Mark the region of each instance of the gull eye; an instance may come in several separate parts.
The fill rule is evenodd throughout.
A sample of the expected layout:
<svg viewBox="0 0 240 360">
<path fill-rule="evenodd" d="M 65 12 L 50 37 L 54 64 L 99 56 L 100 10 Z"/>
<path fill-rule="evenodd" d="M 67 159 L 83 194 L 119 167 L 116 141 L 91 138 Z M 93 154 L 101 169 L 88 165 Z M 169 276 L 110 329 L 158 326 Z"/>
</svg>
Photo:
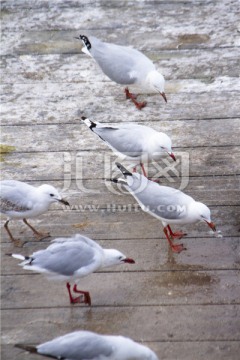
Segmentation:
<svg viewBox="0 0 240 360">
<path fill-rule="evenodd" d="M 53 197 L 54 197 L 54 194 L 51 193 L 50 196 Z"/>
<path fill-rule="evenodd" d="M 121 256 L 120 255 L 118 259 L 121 260 L 124 258 Z"/>
</svg>

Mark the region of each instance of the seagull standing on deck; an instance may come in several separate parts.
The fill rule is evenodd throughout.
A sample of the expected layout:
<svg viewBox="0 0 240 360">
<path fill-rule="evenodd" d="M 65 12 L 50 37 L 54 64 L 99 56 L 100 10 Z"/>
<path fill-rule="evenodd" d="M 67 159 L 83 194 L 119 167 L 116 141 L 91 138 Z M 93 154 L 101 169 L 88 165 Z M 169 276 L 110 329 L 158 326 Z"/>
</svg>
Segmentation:
<svg viewBox="0 0 240 360">
<path fill-rule="evenodd" d="M 164 133 L 155 131 L 155 130 L 147 126 L 135 124 L 119 124 L 116 126 L 100 124 L 99 122 L 94 122 L 83 116 L 82 119 L 87 126 L 96 134 L 119 156 L 123 159 L 130 160 L 141 166 L 144 175 L 147 176 L 144 166 L 144 163 L 150 162 L 154 160 L 157 161 L 167 153 L 175 162 L 176 159 L 172 151 L 172 143 L 170 138 Z M 136 166 L 133 169 L 134 173 L 136 170 Z"/>
<path fill-rule="evenodd" d="M 156 354 L 147 347 L 134 341 L 129 338 L 121 336 L 103 335 L 87 331 L 75 331 L 36 346 L 21 344 L 16 344 L 15 346 L 31 353 L 36 353 L 41 355 L 50 356 L 51 358 L 71 360 L 159 360 Z"/>
<path fill-rule="evenodd" d="M 117 166 L 125 177 L 125 179 L 112 179 L 112 181 L 122 183 L 123 185 L 138 202 L 142 209 L 142 210 L 147 212 L 151 215 L 161 220 L 164 227 L 164 233 L 173 251 L 179 253 L 183 250 L 185 250 L 184 244 L 173 244 L 172 240 L 182 238 L 185 234 L 181 232 L 173 232 L 170 225 L 174 224 L 179 225 L 195 223 L 199 221 L 205 222 L 214 231 L 216 231 L 215 226 L 211 220 L 211 216 L 209 208 L 204 204 L 196 201 L 191 197 L 179 190 L 165 186 L 158 185 L 154 182 L 149 180 L 143 175 L 136 173 L 131 173 L 120 164 L 116 163 Z"/>
<path fill-rule="evenodd" d="M 80 293 L 83 297 L 83 301 L 81 296 L 73 297 L 69 280 L 75 280 L 78 278 L 84 277 L 100 269 L 111 266 L 126 263 L 136 263 L 133 259 L 127 257 L 116 249 L 104 249 L 93 240 L 79 234 L 77 234 L 70 238 L 59 238 L 52 240 L 52 244 L 44 250 L 37 251 L 30 256 L 24 256 L 17 254 L 6 254 L 8 255 L 24 261 L 20 264 L 24 269 L 46 274 L 49 278 L 59 280 L 67 280 L 66 284 L 71 304 L 79 303 L 83 302 L 89 305 L 91 305 L 91 300 L 89 292 L 78 289 L 76 284 L 73 285 L 73 293 Z"/>
<path fill-rule="evenodd" d="M 49 236 L 49 233 L 41 233 L 28 223 L 26 219 L 36 217 L 47 211 L 51 203 L 60 202 L 66 205 L 70 205 L 66 200 L 62 199 L 59 193 L 53 186 L 46 184 L 36 187 L 20 181 L 12 180 L 4 180 L 0 182 L 0 212 L 8 217 L 8 218 L 4 226 L 10 238 L 16 246 L 20 246 L 20 241 L 14 238 L 9 229 L 8 224 L 11 219 L 22 219 L 25 224 L 32 230 L 34 234 L 39 240 Z"/>
<path fill-rule="evenodd" d="M 122 85 L 126 85 L 125 91 L 126 97 L 132 100 L 136 107 L 140 110 L 146 106 L 146 102 L 137 102 L 136 96 L 129 91 L 128 86 L 131 86 L 139 88 L 145 92 L 150 93 L 159 93 L 167 103 L 167 99 L 164 90 L 165 81 L 163 75 L 157 71 L 155 66 L 151 60 L 142 53 L 140 51 L 127 47 L 104 42 L 92 36 L 88 37 L 84 35 L 78 35 L 80 36 L 75 38 L 82 41 L 84 45 L 82 51 L 88 55 L 94 58 L 94 59 L 100 67 L 104 74 L 108 76 L 113 81 Z"/>
</svg>

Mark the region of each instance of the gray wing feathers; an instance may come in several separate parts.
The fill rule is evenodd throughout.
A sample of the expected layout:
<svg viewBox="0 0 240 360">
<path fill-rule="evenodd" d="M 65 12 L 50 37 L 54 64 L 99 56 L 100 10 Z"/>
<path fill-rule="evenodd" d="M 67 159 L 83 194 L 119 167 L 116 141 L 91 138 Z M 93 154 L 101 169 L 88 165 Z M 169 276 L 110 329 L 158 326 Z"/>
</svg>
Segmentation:
<svg viewBox="0 0 240 360">
<path fill-rule="evenodd" d="M 109 78 L 117 83 L 127 85 L 134 84 L 137 79 L 137 73 L 135 76 L 133 70 L 137 69 L 137 65 L 139 61 L 143 62 L 145 60 L 150 67 L 151 63 L 150 60 L 137 50 L 131 48 L 103 42 L 93 37 L 88 37 L 92 45 L 91 54 L 102 70 Z"/>
<path fill-rule="evenodd" d="M 140 179 L 133 181 L 133 183 L 128 188 L 139 203 L 145 207 L 144 211 L 150 212 L 156 216 L 165 219 L 180 219 L 186 215 L 187 205 L 192 198 L 178 190 L 164 186 L 160 186 L 152 181 L 148 181 L 147 186 L 144 187 L 142 191 L 138 192 L 137 189 L 137 185 L 136 181 L 140 184 Z"/>
<path fill-rule="evenodd" d="M 75 272 L 84 267 L 92 267 L 96 262 L 96 267 L 98 267 L 98 261 L 95 261 L 95 252 L 92 248 L 82 243 L 77 244 L 75 241 L 75 243 L 53 244 L 49 246 L 46 250 L 42 250 L 33 254 L 33 260 L 29 266 L 36 266 L 40 268 L 45 269 L 50 272 L 61 275 L 66 276 L 74 276 Z"/>
<path fill-rule="evenodd" d="M 99 137 L 108 143 L 110 147 L 118 151 L 119 152 L 132 157 L 136 157 L 141 155 L 144 149 L 143 148 L 141 135 L 140 133 L 138 137 L 136 134 L 136 128 L 135 131 L 128 129 L 120 128 L 102 127 L 96 127 L 92 129 Z"/>
<path fill-rule="evenodd" d="M 70 359 L 89 360 L 96 360 L 100 359 L 104 356 L 106 357 L 111 355 L 113 351 L 112 347 L 105 338 L 99 335 L 88 332 L 80 332 L 71 333 L 40 345 L 37 348 L 39 353 L 42 354 L 56 356 L 56 358 Z"/>
</svg>

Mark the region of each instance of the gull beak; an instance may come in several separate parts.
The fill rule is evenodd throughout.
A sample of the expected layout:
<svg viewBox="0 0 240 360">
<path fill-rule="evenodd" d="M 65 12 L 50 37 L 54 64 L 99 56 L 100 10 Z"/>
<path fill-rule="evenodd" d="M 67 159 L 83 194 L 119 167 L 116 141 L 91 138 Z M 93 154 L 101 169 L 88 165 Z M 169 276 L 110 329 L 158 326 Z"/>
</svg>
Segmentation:
<svg viewBox="0 0 240 360">
<path fill-rule="evenodd" d="M 212 222 L 210 222 L 206 221 L 209 227 L 215 232 L 216 230 L 215 224 Z"/>
<path fill-rule="evenodd" d="M 162 96 L 166 103 L 167 103 L 167 99 L 165 93 L 164 92 L 160 92 L 161 97 Z"/>
<path fill-rule="evenodd" d="M 171 158 L 175 161 L 176 161 L 176 158 L 174 154 L 172 153 L 168 153 Z"/>
<path fill-rule="evenodd" d="M 125 263 L 135 264 L 134 263 L 136 262 L 132 259 L 130 258 L 126 258 L 122 261 Z"/>
<path fill-rule="evenodd" d="M 74 37 L 74 39 L 76 39 L 80 40 L 80 38 L 78 37 Z"/>
<path fill-rule="evenodd" d="M 57 200 L 65 205 L 70 206 L 69 202 L 63 199 L 59 199 Z"/>
</svg>

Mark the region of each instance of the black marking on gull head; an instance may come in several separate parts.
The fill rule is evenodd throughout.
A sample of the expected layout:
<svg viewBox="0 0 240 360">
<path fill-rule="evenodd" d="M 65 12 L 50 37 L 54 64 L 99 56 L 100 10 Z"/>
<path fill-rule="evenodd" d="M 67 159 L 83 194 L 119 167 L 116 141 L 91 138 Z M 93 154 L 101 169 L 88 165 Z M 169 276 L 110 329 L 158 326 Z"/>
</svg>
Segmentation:
<svg viewBox="0 0 240 360">
<path fill-rule="evenodd" d="M 87 48 L 89 51 L 91 48 L 91 44 L 87 36 L 83 35 L 80 35 L 79 37 L 83 42 L 84 44 Z"/>
</svg>

